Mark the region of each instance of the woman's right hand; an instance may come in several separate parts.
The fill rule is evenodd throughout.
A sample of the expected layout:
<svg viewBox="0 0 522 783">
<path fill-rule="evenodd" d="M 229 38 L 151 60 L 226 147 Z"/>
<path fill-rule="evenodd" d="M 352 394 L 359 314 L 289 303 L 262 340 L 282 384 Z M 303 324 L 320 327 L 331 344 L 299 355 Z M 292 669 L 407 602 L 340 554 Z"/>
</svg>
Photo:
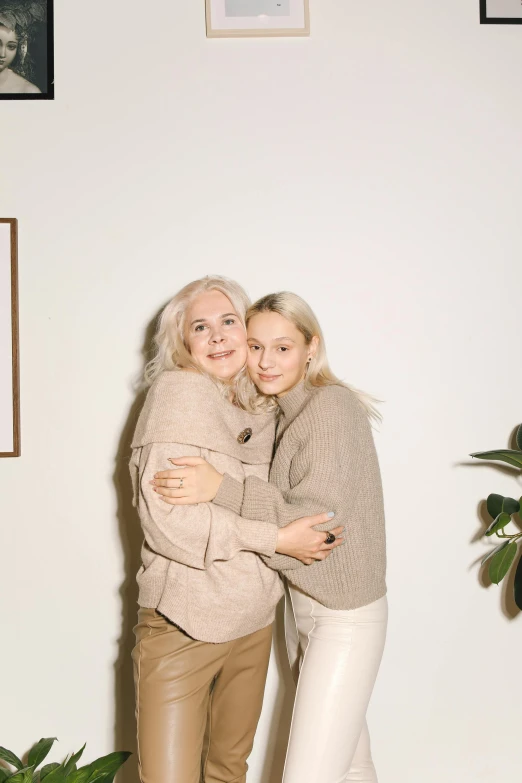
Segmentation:
<svg viewBox="0 0 522 783">
<path fill-rule="evenodd" d="M 337 527 L 329 531 L 336 536 L 336 540 L 331 544 L 324 543 L 328 533 L 314 530 L 314 526 L 330 522 L 332 518 L 326 513 L 308 517 L 300 518 L 278 530 L 276 552 L 293 557 L 308 565 L 314 562 L 325 560 L 331 553 L 334 548 L 344 543 L 343 538 L 339 535 L 344 531 L 344 527 Z"/>
</svg>

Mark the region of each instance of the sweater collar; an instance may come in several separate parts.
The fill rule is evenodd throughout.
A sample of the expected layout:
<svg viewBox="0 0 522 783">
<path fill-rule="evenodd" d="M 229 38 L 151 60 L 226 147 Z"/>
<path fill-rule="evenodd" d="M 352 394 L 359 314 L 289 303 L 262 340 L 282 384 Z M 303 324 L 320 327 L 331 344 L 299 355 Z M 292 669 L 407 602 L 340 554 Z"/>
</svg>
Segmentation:
<svg viewBox="0 0 522 783">
<path fill-rule="evenodd" d="M 267 464 L 272 456 L 275 432 L 275 417 L 271 414 L 252 414 L 225 400 L 214 381 L 205 374 L 172 370 L 160 374 L 150 388 L 139 418 L 132 443 L 134 449 L 153 443 L 176 443 L 190 445 L 225 454 L 248 464 Z"/>
<path fill-rule="evenodd" d="M 293 421 L 300 412 L 312 394 L 312 390 L 306 388 L 304 380 L 283 396 L 276 399 L 285 419 L 286 426 Z"/>
</svg>

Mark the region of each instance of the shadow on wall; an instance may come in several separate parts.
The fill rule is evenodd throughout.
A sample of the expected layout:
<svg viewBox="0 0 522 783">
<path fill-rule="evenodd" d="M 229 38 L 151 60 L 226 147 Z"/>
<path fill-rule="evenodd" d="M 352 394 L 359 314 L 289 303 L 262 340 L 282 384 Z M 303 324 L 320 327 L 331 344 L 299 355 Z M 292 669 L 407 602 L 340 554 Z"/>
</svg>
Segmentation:
<svg viewBox="0 0 522 783">
<path fill-rule="evenodd" d="M 138 393 L 131 407 L 121 435 L 115 459 L 113 481 L 117 499 L 117 522 L 124 558 L 124 580 L 120 588 L 121 604 L 121 632 L 118 644 L 118 655 L 114 666 L 115 686 L 115 704 L 114 749 L 127 750 L 133 754 L 118 775 L 118 783 L 139 783 L 137 756 L 133 673 L 131 654 L 134 643 L 133 628 L 137 620 L 137 603 L 138 593 L 136 575 L 141 563 L 141 548 L 143 537 L 137 513 L 132 504 L 132 487 L 128 464 L 131 450 L 130 445 L 139 415 L 147 393 L 143 391 Z M 261 779 L 258 783 L 277 783 L 282 780 L 285 756 L 290 726 L 295 689 L 287 659 L 284 637 L 284 607 L 282 601 L 278 607 L 275 627 L 274 654 L 279 676 L 279 682 Z M 148 358 L 160 310 L 146 329 L 142 353 L 144 366 Z"/>
<path fill-rule="evenodd" d="M 137 620 L 137 607 L 138 589 L 135 576 L 141 564 L 141 548 L 143 537 L 137 513 L 132 504 L 132 487 L 129 469 L 131 442 L 138 418 L 147 392 L 141 391 L 137 395 L 131 407 L 121 435 L 115 459 L 115 466 L 113 480 L 117 501 L 117 522 L 124 558 L 124 580 L 120 588 L 121 604 L 121 632 L 118 644 L 118 655 L 114 666 L 115 686 L 115 706 L 114 749 L 119 750 L 128 750 L 133 754 L 121 771 L 118 776 L 119 783 L 139 783 L 137 756 L 133 673 L 131 654 L 134 643 L 133 628 Z M 146 327 L 142 352 L 144 367 L 147 360 L 156 326 L 158 314 Z"/>
</svg>

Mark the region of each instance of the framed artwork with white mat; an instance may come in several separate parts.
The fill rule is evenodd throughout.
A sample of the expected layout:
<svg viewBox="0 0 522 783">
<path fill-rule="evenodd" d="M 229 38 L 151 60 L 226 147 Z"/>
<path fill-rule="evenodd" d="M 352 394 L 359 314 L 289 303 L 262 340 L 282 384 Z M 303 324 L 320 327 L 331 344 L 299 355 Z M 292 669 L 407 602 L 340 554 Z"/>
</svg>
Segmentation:
<svg viewBox="0 0 522 783">
<path fill-rule="evenodd" d="M 480 22 L 483 24 L 522 24 L 522 0 L 480 0 Z"/>
<path fill-rule="evenodd" d="M 206 0 L 206 13 L 207 37 L 213 38 L 234 37 L 259 37 L 308 36 L 310 32 L 309 0 Z"/>
</svg>

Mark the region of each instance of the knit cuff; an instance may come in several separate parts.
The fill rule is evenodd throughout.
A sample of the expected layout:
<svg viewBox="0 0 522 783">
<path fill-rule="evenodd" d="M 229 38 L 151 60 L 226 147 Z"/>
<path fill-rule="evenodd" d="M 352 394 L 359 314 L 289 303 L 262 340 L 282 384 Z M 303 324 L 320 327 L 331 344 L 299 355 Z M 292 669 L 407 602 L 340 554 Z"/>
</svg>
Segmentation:
<svg viewBox="0 0 522 783">
<path fill-rule="evenodd" d="M 270 523 L 241 519 L 239 525 L 239 537 L 242 549 L 255 552 L 262 555 L 269 557 L 275 554 L 278 536 L 278 528 L 274 525 Z"/>
<path fill-rule="evenodd" d="M 263 557 L 264 562 L 272 569 L 278 571 L 291 571 L 304 567 L 309 568 L 309 566 L 305 566 L 303 562 L 293 557 L 277 553 L 275 553 L 269 557 Z"/>
<path fill-rule="evenodd" d="M 231 477 L 229 474 L 225 473 L 219 489 L 213 500 L 214 503 L 230 510 L 236 514 L 241 515 L 244 487 L 241 482 Z"/>
</svg>

